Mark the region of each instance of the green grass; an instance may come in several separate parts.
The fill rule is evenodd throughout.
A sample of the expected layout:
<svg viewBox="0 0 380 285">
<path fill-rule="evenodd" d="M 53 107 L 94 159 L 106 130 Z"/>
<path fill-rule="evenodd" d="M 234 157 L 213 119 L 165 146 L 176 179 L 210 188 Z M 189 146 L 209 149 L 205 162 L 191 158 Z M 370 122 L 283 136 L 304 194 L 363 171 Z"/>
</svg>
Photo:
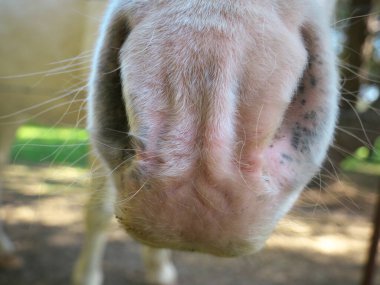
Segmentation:
<svg viewBox="0 0 380 285">
<path fill-rule="evenodd" d="M 88 166 L 88 159 L 87 154 L 89 150 L 88 139 L 88 134 L 84 129 L 62 128 L 53 128 L 31 125 L 22 126 L 18 131 L 17 136 L 11 152 L 11 157 L 13 162 L 36 164 L 38 163 L 45 164 L 66 165 L 80 167 L 84 167 Z M 368 148 L 364 147 L 359 148 L 351 158 L 348 158 L 342 162 L 342 168 L 347 171 L 367 173 L 380 175 L 380 138 L 376 140 L 374 151 L 370 152 Z"/>
<path fill-rule="evenodd" d="M 31 125 L 27 125 L 20 128 L 17 133 L 16 139 L 11 150 L 11 158 L 13 162 L 37 164 L 37 163 L 44 164 L 66 165 L 80 167 L 86 167 L 88 164 L 88 159 L 87 154 L 89 149 L 88 144 L 88 134 L 84 129 L 62 128 L 53 128 Z"/>
<path fill-rule="evenodd" d="M 357 172 L 374 175 L 380 175 L 380 137 L 375 142 L 373 151 L 370 151 L 370 149 L 364 146 L 357 149 L 353 156 L 346 159 L 342 162 L 341 166 L 344 170 L 353 172 Z"/>
</svg>

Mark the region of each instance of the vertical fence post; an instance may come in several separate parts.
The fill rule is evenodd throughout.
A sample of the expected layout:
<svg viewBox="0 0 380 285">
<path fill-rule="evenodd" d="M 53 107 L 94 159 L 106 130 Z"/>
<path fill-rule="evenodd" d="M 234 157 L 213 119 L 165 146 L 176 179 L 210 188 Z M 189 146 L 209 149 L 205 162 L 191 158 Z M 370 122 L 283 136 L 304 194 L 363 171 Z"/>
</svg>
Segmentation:
<svg viewBox="0 0 380 285">
<path fill-rule="evenodd" d="M 373 222 L 373 232 L 371 242 L 368 253 L 368 258 L 363 273 L 362 285 L 372 285 L 375 274 L 376 264 L 376 259 L 378 250 L 378 246 L 380 237 L 380 177 L 378 180 L 377 198 L 377 202 L 374 215 Z"/>
</svg>

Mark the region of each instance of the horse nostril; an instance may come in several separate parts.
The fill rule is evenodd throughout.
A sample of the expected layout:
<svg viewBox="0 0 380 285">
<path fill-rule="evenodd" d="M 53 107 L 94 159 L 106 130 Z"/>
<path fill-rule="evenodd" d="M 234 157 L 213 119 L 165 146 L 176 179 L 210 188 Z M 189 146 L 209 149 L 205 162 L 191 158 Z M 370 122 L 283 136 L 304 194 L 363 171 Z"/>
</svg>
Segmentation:
<svg viewBox="0 0 380 285">
<path fill-rule="evenodd" d="M 131 139 L 132 144 L 136 150 L 137 151 L 144 152 L 146 149 L 146 145 L 143 141 L 143 140 L 137 137 L 133 136 Z"/>
</svg>

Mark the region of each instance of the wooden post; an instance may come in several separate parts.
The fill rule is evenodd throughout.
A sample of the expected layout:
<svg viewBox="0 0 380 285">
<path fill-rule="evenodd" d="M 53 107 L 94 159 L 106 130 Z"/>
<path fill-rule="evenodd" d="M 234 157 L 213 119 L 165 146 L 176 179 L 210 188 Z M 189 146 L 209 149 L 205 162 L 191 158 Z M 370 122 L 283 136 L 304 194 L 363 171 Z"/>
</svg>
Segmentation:
<svg viewBox="0 0 380 285">
<path fill-rule="evenodd" d="M 373 224 L 373 232 L 371 242 L 369 249 L 367 263 L 365 266 L 364 270 L 363 279 L 361 284 L 364 285 L 372 285 L 375 274 L 376 264 L 376 260 L 380 235 L 380 179 L 379 177 L 378 184 L 378 197 L 374 215 Z"/>
</svg>

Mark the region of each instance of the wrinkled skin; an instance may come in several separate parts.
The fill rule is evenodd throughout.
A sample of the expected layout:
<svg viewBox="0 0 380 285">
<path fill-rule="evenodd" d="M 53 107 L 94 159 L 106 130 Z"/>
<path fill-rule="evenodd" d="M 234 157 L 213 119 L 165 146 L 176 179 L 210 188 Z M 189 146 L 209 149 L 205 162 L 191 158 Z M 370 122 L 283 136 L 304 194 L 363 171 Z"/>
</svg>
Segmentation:
<svg viewBox="0 0 380 285">
<path fill-rule="evenodd" d="M 233 256 L 252 253 L 260 249 L 280 218 L 288 211 L 304 187 L 320 167 L 332 138 L 337 112 L 337 76 L 326 14 L 318 1 L 200 0 L 155 1 L 141 0 L 118 0 L 111 3 L 107 13 L 98 43 L 90 82 L 89 107 L 89 130 L 96 150 L 108 170 L 109 184 L 117 190 L 115 213 L 122 226 L 137 240 L 151 246 L 206 252 L 222 256 Z"/>
</svg>

